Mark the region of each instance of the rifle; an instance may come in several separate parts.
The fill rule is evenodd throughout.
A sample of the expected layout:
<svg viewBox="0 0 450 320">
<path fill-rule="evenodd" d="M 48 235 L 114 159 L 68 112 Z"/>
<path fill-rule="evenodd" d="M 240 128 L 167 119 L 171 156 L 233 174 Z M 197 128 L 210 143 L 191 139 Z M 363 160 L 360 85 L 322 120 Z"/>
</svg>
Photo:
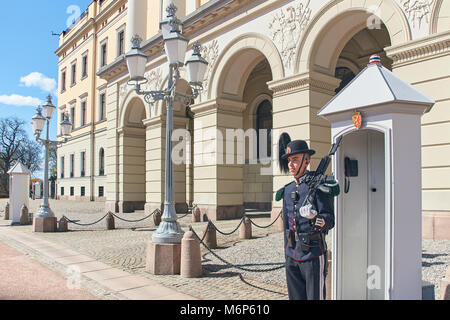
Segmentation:
<svg viewBox="0 0 450 320">
<path fill-rule="evenodd" d="M 308 185 L 309 189 L 308 195 L 305 199 L 302 206 L 304 206 L 308 203 L 313 204 L 314 198 L 317 190 L 321 190 L 321 191 L 335 196 L 339 195 L 340 191 L 339 185 L 334 176 L 328 176 L 325 174 L 331 161 L 331 156 L 335 155 L 341 143 L 343 136 L 340 136 L 337 140 L 332 146 L 330 151 L 321 161 L 317 169 L 313 175 L 309 175 L 305 176 L 304 182 Z"/>
</svg>

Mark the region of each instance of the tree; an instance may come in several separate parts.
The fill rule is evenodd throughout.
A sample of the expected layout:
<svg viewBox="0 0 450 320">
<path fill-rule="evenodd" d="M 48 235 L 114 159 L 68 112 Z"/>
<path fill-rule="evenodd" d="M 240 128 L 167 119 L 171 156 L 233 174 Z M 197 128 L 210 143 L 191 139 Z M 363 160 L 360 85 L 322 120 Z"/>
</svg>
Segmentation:
<svg viewBox="0 0 450 320">
<path fill-rule="evenodd" d="M 39 144 L 35 141 L 29 139 L 25 130 L 24 129 L 25 122 L 17 118 L 8 118 L 4 119 L 0 119 L 0 174 L 6 174 L 17 160 L 19 160 L 30 169 L 31 172 L 33 173 L 40 169 L 41 157 L 41 152 L 42 150 Z M 2 186 L 7 190 L 8 190 L 7 186 Z"/>
</svg>

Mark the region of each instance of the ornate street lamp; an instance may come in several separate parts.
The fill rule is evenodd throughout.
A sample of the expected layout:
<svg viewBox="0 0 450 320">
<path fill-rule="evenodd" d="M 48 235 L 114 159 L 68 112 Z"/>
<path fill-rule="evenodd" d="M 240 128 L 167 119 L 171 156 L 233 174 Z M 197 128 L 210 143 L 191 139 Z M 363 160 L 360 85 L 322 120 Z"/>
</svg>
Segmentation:
<svg viewBox="0 0 450 320">
<path fill-rule="evenodd" d="M 32 127 L 33 131 L 36 136 L 36 141 L 45 146 L 44 175 L 44 188 L 43 201 L 41 206 L 35 217 L 34 230 L 36 232 L 54 232 L 56 228 L 56 218 L 49 205 L 48 196 L 48 168 L 49 146 L 58 146 L 65 142 L 67 139 L 63 141 L 51 141 L 49 137 L 49 131 L 50 121 L 56 108 L 53 104 L 51 95 L 48 94 L 47 101 L 42 108 L 38 106 L 36 115 L 32 119 Z M 72 126 L 69 120 L 64 119 L 61 123 L 61 128 L 62 134 L 65 138 L 70 135 Z M 46 139 L 39 138 L 44 128 L 45 124 L 47 124 Z"/>
<path fill-rule="evenodd" d="M 180 77 L 179 68 L 184 65 L 185 56 L 188 43 L 188 39 L 181 34 L 180 28 L 181 22 L 175 15 L 176 8 L 172 3 L 167 9 L 168 14 L 167 19 L 162 22 L 161 26 L 163 34 L 165 51 L 169 64 L 169 69 L 168 86 L 166 90 L 156 91 L 141 91 L 140 86 L 147 81 L 144 76 L 147 57 L 140 47 L 141 39 L 137 35 L 132 38 L 133 48 L 126 56 L 130 77 L 129 85 L 134 85 L 137 95 L 143 95 L 146 102 L 152 104 L 159 100 L 166 100 L 167 114 L 166 134 L 165 193 L 164 211 L 162 217 L 162 221 L 157 231 L 154 232 L 152 238 L 153 243 L 162 244 L 180 244 L 184 233 L 178 223 L 175 209 L 173 183 L 173 167 L 171 155 L 172 147 L 172 142 L 171 138 L 173 129 L 173 104 L 174 100 L 179 101 L 188 107 L 196 97 L 197 98 L 202 87 L 202 83 L 208 63 L 201 56 L 199 43 L 194 43 L 194 56 L 186 62 L 190 79 L 189 81 L 193 94 L 183 94 L 176 92 L 176 87 Z M 170 32 L 168 30 L 170 25 Z"/>
</svg>

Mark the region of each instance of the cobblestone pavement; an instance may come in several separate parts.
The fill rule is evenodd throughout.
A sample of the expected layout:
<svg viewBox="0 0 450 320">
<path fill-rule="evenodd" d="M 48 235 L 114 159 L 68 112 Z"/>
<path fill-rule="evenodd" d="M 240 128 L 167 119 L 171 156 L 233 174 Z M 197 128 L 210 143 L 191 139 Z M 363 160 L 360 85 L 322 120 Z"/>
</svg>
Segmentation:
<svg viewBox="0 0 450 320">
<path fill-rule="evenodd" d="M 188 279 L 182 278 L 178 275 L 170 276 L 156 276 L 145 272 L 145 263 L 147 243 L 151 240 L 152 232 L 156 230 L 152 217 L 143 221 L 136 223 L 130 223 L 115 219 L 116 230 L 105 231 L 105 219 L 92 226 L 81 226 L 69 224 L 70 231 L 66 233 L 33 233 L 37 237 L 50 241 L 57 242 L 83 254 L 91 256 L 102 262 L 133 274 L 138 274 L 166 286 L 201 299 L 224 300 L 252 299 L 263 300 L 269 299 L 273 300 L 288 299 L 286 286 L 273 283 L 260 281 L 261 273 L 242 278 L 241 271 L 235 269 L 231 269 L 210 255 L 206 249 L 202 247 L 203 267 L 203 274 L 202 278 Z M 80 202 L 76 203 L 63 201 L 50 201 L 50 206 L 59 220 L 64 215 L 73 221 L 84 224 L 96 221 L 105 215 L 103 203 Z M 216 252 L 237 246 L 245 240 L 239 241 L 239 231 L 227 237 L 217 233 L 217 240 L 219 247 Z M 192 223 L 190 215 L 178 220 L 181 226 L 186 232 L 191 224 L 200 237 L 207 226 L 206 222 Z M 254 239 L 245 241 L 252 241 L 263 239 L 272 234 L 281 238 L 281 233 L 277 233 L 274 226 L 267 229 L 253 229 L 253 235 Z M 230 232 L 234 230 L 241 220 L 220 221 L 214 224 L 223 232 Z M 270 221 L 270 213 L 250 213 L 254 222 L 262 226 L 268 225 Z M 130 220 L 137 220 L 146 217 L 145 212 L 137 212 L 118 216 Z M 14 226 L 14 230 L 28 233 L 32 233 L 32 226 Z M 37 200 L 30 202 L 30 212 L 36 212 L 41 202 Z M 274 263 L 283 263 L 283 255 Z M 276 248 L 279 252 L 283 254 L 283 246 Z M 4 204 L 0 203 L 0 212 L 4 210 Z M 264 270 L 268 266 L 263 265 Z"/>
<path fill-rule="evenodd" d="M 285 268 L 264 272 L 244 271 L 228 266 L 212 255 L 202 246 L 202 256 L 203 274 L 201 278 L 188 279 L 178 276 L 156 276 L 145 272 L 145 258 L 147 245 L 151 238 L 152 232 L 156 230 L 152 217 L 137 223 L 130 223 L 115 219 L 116 230 L 105 231 L 105 220 L 91 226 L 80 226 L 69 224 L 70 231 L 66 233 L 34 233 L 35 236 L 50 241 L 57 242 L 83 254 L 88 255 L 104 263 L 133 274 L 137 274 L 178 291 L 201 299 L 222 300 L 288 300 L 285 279 Z M 262 229 L 252 226 L 253 240 L 239 240 L 237 231 L 228 237 L 217 233 L 218 248 L 213 251 L 230 263 L 251 270 L 267 270 L 284 264 L 284 256 L 282 234 L 273 227 Z M 423 240 L 423 279 L 436 285 L 436 299 L 440 299 L 439 283 L 444 276 L 449 264 L 450 241 L 441 241 Z M 58 219 L 65 215 L 70 219 L 82 223 L 94 222 L 105 215 L 103 203 L 58 201 L 51 201 L 50 205 Z M 192 223 L 190 214 L 178 221 L 186 232 L 191 224 L 200 237 L 207 226 L 206 222 Z M 264 227 L 270 223 L 270 214 L 266 212 L 248 212 L 254 222 Z M 224 232 L 232 232 L 241 220 L 220 221 L 215 223 L 218 229 Z M 131 220 L 137 220 L 146 217 L 143 211 L 119 216 Z M 32 234 L 31 226 L 15 226 L 14 230 Z M 30 212 L 36 212 L 41 200 L 30 201 Z M 99 296 L 110 298 L 107 293 L 98 288 Z M 0 201 L 0 216 L 3 212 L 5 201 Z"/>
</svg>

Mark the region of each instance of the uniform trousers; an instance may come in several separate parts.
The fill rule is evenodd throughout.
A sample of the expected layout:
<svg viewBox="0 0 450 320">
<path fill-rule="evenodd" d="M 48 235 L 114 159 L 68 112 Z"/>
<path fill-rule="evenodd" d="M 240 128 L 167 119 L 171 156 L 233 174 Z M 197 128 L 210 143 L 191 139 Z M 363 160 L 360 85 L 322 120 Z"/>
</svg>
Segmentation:
<svg viewBox="0 0 450 320">
<path fill-rule="evenodd" d="M 326 294 L 325 280 L 327 273 L 327 259 L 326 254 L 322 255 L 322 256 L 305 261 L 297 261 L 288 256 L 286 258 L 286 276 L 289 299 L 292 300 L 325 300 Z"/>
</svg>

